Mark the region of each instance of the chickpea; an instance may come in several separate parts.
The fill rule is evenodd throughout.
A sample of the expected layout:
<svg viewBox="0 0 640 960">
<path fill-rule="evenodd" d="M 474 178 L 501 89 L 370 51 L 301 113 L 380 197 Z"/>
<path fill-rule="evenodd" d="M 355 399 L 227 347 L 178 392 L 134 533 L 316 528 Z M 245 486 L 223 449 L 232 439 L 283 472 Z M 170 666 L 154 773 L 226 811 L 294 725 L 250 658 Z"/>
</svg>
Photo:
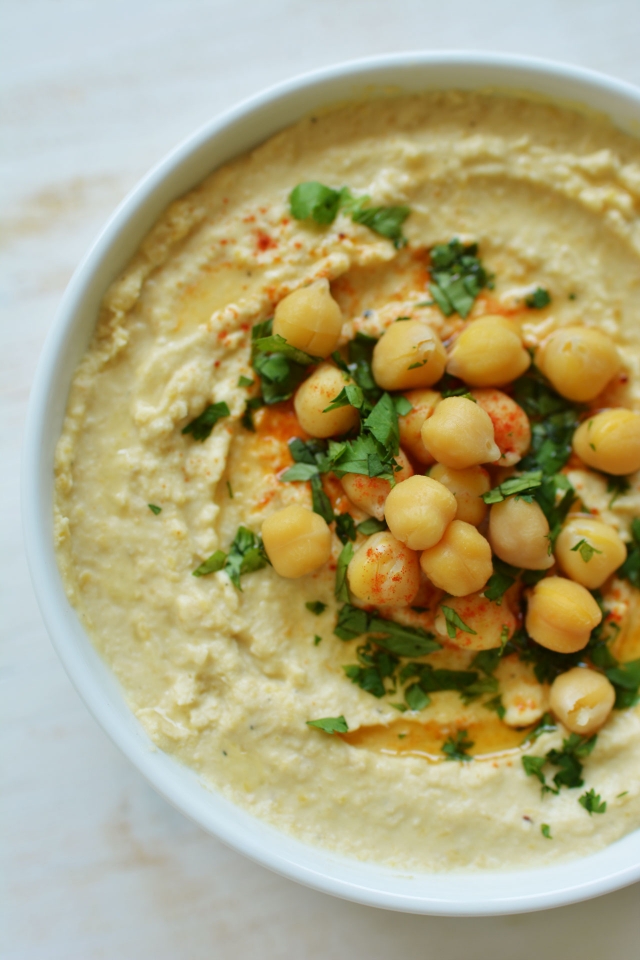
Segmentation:
<svg viewBox="0 0 640 960">
<path fill-rule="evenodd" d="M 521 337 L 515 325 L 504 317 L 489 315 L 470 322 L 460 335 L 456 339 L 447 364 L 447 371 L 473 387 L 492 387 L 505 385 L 520 376 L 530 365 L 531 357 L 523 345 Z"/>
<path fill-rule="evenodd" d="M 537 365 L 559 393 L 572 401 L 585 402 L 592 400 L 599 394 L 620 369 L 621 363 L 617 348 L 609 336 L 595 328 L 575 325 L 556 330 L 546 339 L 536 356 Z"/>
<path fill-rule="evenodd" d="M 534 588 L 529 599 L 525 623 L 529 635 L 543 647 L 561 653 L 574 653 L 584 648 L 588 643 L 591 631 L 599 624 L 602 618 L 601 610 L 593 597 L 586 588 L 570 580 L 552 575 L 540 581 Z"/>
<path fill-rule="evenodd" d="M 601 728 L 611 713 L 615 700 L 615 691 L 613 686 L 603 674 L 587 668 L 576 667 L 558 676 L 551 686 L 550 697 L 550 706 L 554 714 L 570 732 L 585 736 L 589 736 Z"/>
<path fill-rule="evenodd" d="M 570 517 L 557 538 L 555 550 L 555 556 L 560 568 L 567 576 L 591 590 L 599 588 L 624 561 L 627 554 L 626 547 L 615 528 L 597 519 L 589 517 Z"/>
<path fill-rule="evenodd" d="M 483 521 L 489 509 L 482 499 L 482 494 L 489 491 L 491 484 L 488 472 L 480 466 L 474 466 L 461 470 L 455 470 L 442 464 L 436 464 L 429 472 L 430 477 L 447 487 L 455 497 L 457 505 L 456 519 L 477 526 Z"/>
<path fill-rule="evenodd" d="M 612 475 L 624 475 L 636 472 L 640 467 L 640 414 L 624 408 L 613 408 L 599 413 L 580 424 L 573 437 L 573 448 L 575 452 L 586 465 Z"/>
<path fill-rule="evenodd" d="M 444 348 L 437 334 L 426 324 L 418 320 L 409 320 L 394 323 L 389 326 L 374 348 L 372 362 L 372 371 L 376 383 L 385 390 L 403 390 L 413 388 L 430 386 L 442 377 L 445 368 L 446 356 Z"/>
<path fill-rule="evenodd" d="M 341 478 L 341 484 L 350 501 L 357 507 L 369 515 L 383 521 L 386 500 L 392 488 L 389 481 L 376 477 L 369 477 L 365 475 L 348 473 Z M 401 449 L 395 459 L 401 467 L 400 471 L 394 474 L 397 485 L 413 476 L 413 470 L 404 452 Z"/>
<path fill-rule="evenodd" d="M 400 440 L 401 444 L 415 460 L 424 465 L 434 464 L 434 458 L 427 450 L 422 440 L 421 431 L 422 426 L 426 419 L 431 416 L 437 404 L 442 399 L 440 394 L 432 390 L 425 389 L 405 392 L 405 397 L 412 405 L 412 410 L 405 415 L 398 417 Z"/>
<path fill-rule="evenodd" d="M 501 453 L 495 442 L 493 425 L 488 414 L 474 401 L 461 397 L 451 397 L 442 400 L 437 406 L 432 416 L 424 422 L 421 432 L 424 445 L 437 461 L 447 466 L 459 470 L 482 463 L 498 461 Z"/>
<path fill-rule="evenodd" d="M 331 553 L 331 532 L 325 520 L 313 511 L 300 505 L 292 504 L 274 513 L 263 522 L 262 533 L 265 550 L 276 572 L 281 576 L 294 579 L 304 576 L 316 570 L 329 560 Z"/>
<path fill-rule="evenodd" d="M 455 597 L 466 596 L 482 589 L 493 572 L 490 545 L 474 526 L 459 520 L 453 520 L 447 528 L 441 540 L 429 549 L 425 549 L 421 554 L 420 563 L 423 572 L 435 586 Z"/>
<path fill-rule="evenodd" d="M 542 570 L 550 568 L 554 562 L 554 557 L 550 555 L 549 524 L 541 508 L 535 501 L 530 503 L 515 497 L 508 497 L 505 501 L 491 505 L 488 536 L 494 552 L 501 560 L 514 566 L 532 570 Z"/>
<path fill-rule="evenodd" d="M 356 551 L 349 564 L 347 571 L 348 584 L 353 595 L 362 601 L 380 606 L 388 605 L 403 606 L 411 604 L 417 593 L 420 585 L 420 572 L 417 554 L 398 540 L 390 532 L 382 532 L 373 535 Z"/>
<path fill-rule="evenodd" d="M 494 675 L 499 682 L 500 693 L 505 711 L 503 722 L 508 726 L 517 728 L 536 723 L 547 710 L 549 697 L 548 686 L 540 683 L 537 679 L 531 664 L 521 661 L 516 653 L 501 658 Z"/>
<path fill-rule="evenodd" d="M 496 389 L 472 390 L 471 394 L 480 406 L 489 416 L 493 424 L 495 441 L 500 450 L 501 455 L 496 465 L 503 466 L 513 466 L 524 456 L 530 446 L 531 438 L 531 430 L 529 420 L 524 410 L 504 392 Z"/>
<path fill-rule="evenodd" d="M 504 639 L 512 636 L 516 627 L 516 618 L 505 601 L 500 605 L 487 599 L 478 592 L 462 597 L 448 597 L 443 601 L 434 621 L 434 630 L 448 643 L 463 649 L 475 651 L 500 647 Z M 455 627 L 455 637 L 451 638 L 447 629 L 447 622 L 441 607 L 446 606 L 457 614 L 466 626 L 475 632 L 473 634 Z"/>
<path fill-rule="evenodd" d="M 295 347 L 315 357 L 327 358 L 337 347 L 343 324 L 343 317 L 339 306 L 330 293 L 329 282 L 325 279 L 319 279 L 308 286 L 297 290 L 287 296 L 277 305 L 274 316 L 273 333 L 281 336 Z"/>
<path fill-rule="evenodd" d="M 394 536 L 413 550 L 424 550 L 436 544 L 441 539 L 456 513 L 456 500 L 452 493 L 442 484 L 428 477 L 422 476 L 413 476 L 395 486 L 389 493 L 384 506 L 384 514 L 389 527 Z"/>
<path fill-rule="evenodd" d="M 358 411 L 351 405 L 342 406 L 327 412 L 326 409 L 349 381 L 348 377 L 332 364 L 323 363 L 304 381 L 295 394 L 294 401 L 295 412 L 302 427 L 310 436 L 324 438 L 345 433 L 357 426 L 359 419 Z"/>
</svg>

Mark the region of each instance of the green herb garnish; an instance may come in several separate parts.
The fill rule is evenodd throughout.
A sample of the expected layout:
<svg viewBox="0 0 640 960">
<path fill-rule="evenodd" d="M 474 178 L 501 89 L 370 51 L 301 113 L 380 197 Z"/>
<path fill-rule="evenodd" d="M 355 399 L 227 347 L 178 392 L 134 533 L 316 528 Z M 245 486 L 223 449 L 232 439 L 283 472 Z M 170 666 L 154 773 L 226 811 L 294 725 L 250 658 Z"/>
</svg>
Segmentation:
<svg viewBox="0 0 640 960">
<path fill-rule="evenodd" d="M 253 572 L 263 568 L 269 563 L 262 541 L 261 537 L 241 525 L 227 555 L 222 549 L 217 551 L 193 571 L 193 576 L 200 577 L 224 569 L 235 586 L 241 591 L 240 579 L 243 574 Z"/>
<path fill-rule="evenodd" d="M 291 345 L 282 336 L 272 334 L 272 319 L 253 326 L 252 333 L 252 366 L 260 380 L 262 400 L 265 404 L 270 405 L 289 399 L 306 376 L 309 366 L 320 362 L 320 358 L 308 354 Z"/>
<path fill-rule="evenodd" d="M 321 615 L 327 608 L 327 604 L 320 601 L 310 601 L 305 603 L 305 607 L 313 614 L 317 616 Z"/>
<path fill-rule="evenodd" d="M 147 505 L 150 510 L 153 514 L 157 516 L 158 515 L 162 512 L 162 507 L 159 506 L 155 504 L 148 503 Z"/>
<path fill-rule="evenodd" d="M 473 758 L 466 752 L 474 746 L 474 742 L 468 739 L 468 731 L 465 729 L 456 731 L 454 735 L 449 737 L 442 747 L 442 752 L 446 754 L 446 760 L 470 761 Z"/>
<path fill-rule="evenodd" d="M 483 591 L 485 598 L 501 606 L 503 596 L 514 583 L 515 583 L 520 570 L 508 564 L 494 556 L 492 561 L 494 571 L 487 583 Z"/>
<path fill-rule="evenodd" d="M 372 517 L 356 525 L 356 531 L 361 534 L 368 536 L 372 535 L 376 533 L 385 531 L 387 529 L 387 525 L 385 521 L 378 520 Z"/>
<path fill-rule="evenodd" d="M 196 441 L 202 442 L 208 438 L 217 422 L 221 419 L 230 415 L 230 409 L 225 401 L 208 405 L 201 414 L 182 429 L 182 434 L 191 434 Z"/>
<path fill-rule="evenodd" d="M 449 243 L 435 246 L 431 249 L 431 281 L 429 288 L 434 300 L 447 317 L 456 312 L 462 317 L 466 318 L 482 288 L 492 286 L 492 280 L 477 256 L 478 244 L 463 245 L 458 239 L 453 239 Z"/>
<path fill-rule="evenodd" d="M 584 782 L 582 778 L 583 765 L 581 761 L 592 752 L 597 740 L 597 734 L 587 739 L 573 732 L 569 737 L 563 740 L 562 749 L 552 749 L 543 757 L 525 756 L 521 758 L 524 770 L 527 776 L 535 776 L 542 785 L 543 792 L 558 793 L 562 787 L 575 788 L 582 786 Z M 553 780 L 555 788 L 547 785 L 544 770 L 547 763 L 558 768 Z"/>
<path fill-rule="evenodd" d="M 486 504 L 492 504 L 504 501 L 507 497 L 517 495 L 519 499 L 524 499 L 531 503 L 533 491 L 541 485 L 542 481 L 542 470 L 534 470 L 525 472 L 519 476 L 510 478 L 504 481 L 498 486 L 483 494 L 482 498 Z"/>
<path fill-rule="evenodd" d="M 227 554 L 222 550 L 218 550 L 193 571 L 192 575 L 198 577 L 204 576 L 218 571 L 223 568 L 227 558 Z"/>
<path fill-rule="evenodd" d="M 605 814 L 607 807 L 607 801 L 602 801 L 600 795 L 596 793 L 594 789 L 590 789 L 579 798 L 579 802 L 590 815 L 594 814 Z"/>
<path fill-rule="evenodd" d="M 348 726 L 344 716 L 340 715 L 339 717 L 328 717 L 305 721 L 308 726 L 320 729 L 324 732 L 332 735 L 336 733 L 344 733 L 348 732 Z"/>
<path fill-rule="evenodd" d="M 445 619 L 448 637 L 455 640 L 457 629 L 472 635 L 477 635 L 477 632 L 465 624 L 454 609 L 445 605 L 441 605 L 440 609 Z"/>
<path fill-rule="evenodd" d="M 347 569 L 354 552 L 352 542 L 346 542 L 343 547 L 337 561 L 335 584 L 335 595 L 338 600 L 348 603 L 350 598 L 347 580 Z"/>
<path fill-rule="evenodd" d="M 356 222 L 393 241 L 397 248 L 407 243 L 402 234 L 402 225 L 411 212 L 408 206 L 366 206 L 370 199 L 366 196 L 354 197 L 349 188 L 333 189 L 316 181 L 311 181 L 298 184 L 291 193 L 289 198 L 291 214 L 296 220 L 313 220 L 320 225 L 327 225 L 333 222 L 339 211 L 343 210 Z"/>
<path fill-rule="evenodd" d="M 238 383 L 238 387 L 246 387 L 246 388 L 250 387 L 254 384 L 254 380 L 243 375 L 239 377 Z"/>
<path fill-rule="evenodd" d="M 351 541 L 355 541 L 357 535 L 355 523 L 351 515 L 347 512 L 335 516 L 336 530 L 336 534 L 343 544 L 350 540 Z"/>
<path fill-rule="evenodd" d="M 617 576 L 628 580 L 636 589 L 640 589 L 640 518 L 633 518 L 631 525 L 631 541 L 628 546 L 627 558 L 617 572 Z"/>
<path fill-rule="evenodd" d="M 548 839 L 553 839 L 550 828 L 549 824 L 543 823 L 541 826 L 541 832 L 544 837 Z"/>
<path fill-rule="evenodd" d="M 314 646 L 315 646 L 319 645 L 322 640 L 322 637 L 318 635 L 315 635 L 314 638 Z"/>
<path fill-rule="evenodd" d="M 582 559 L 586 564 L 593 558 L 594 554 L 601 554 L 602 552 L 591 545 L 584 537 L 575 546 L 571 548 L 571 552 L 579 552 Z"/>
<path fill-rule="evenodd" d="M 551 301 L 551 297 L 548 291 L 544 288 L 538 287 L 534 292 L 525 298 L 525 303 L 527 307 L 537 309 L 542 309 L 549 305 Z"/>
</svg>

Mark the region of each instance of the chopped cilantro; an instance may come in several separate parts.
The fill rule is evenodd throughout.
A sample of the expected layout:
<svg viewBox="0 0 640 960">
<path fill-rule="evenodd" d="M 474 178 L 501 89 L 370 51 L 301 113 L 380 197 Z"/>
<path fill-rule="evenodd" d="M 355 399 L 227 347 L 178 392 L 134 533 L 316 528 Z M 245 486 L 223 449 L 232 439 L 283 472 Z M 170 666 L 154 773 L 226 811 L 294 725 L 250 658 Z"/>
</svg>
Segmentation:
<svg viewBox="0 0 640 960">
<path fill-rule="evenodd" d="M 374 615 L 369 617 L 367 632 L 373 635 L 376 644 L 399 656 L 408 657 L 418 657 L 433 652 L 441 647 L 432 634 L 419 628 L 408 627 Z"/>
<path fill-rule="evenodd" d="M 430 702 L 430 697 L 424 691 L 419 683 L 413 683 L 405 689 L 405 699 L 408 706 L 412 711 L 420 711 L 426 707 Z"/>
<path fill-rule="evenodd" d="M 344 545 L 348 540 L 355 541 L 357 535 L 355 523 L 352 517 L 349 513 L 346 512 L 341 514 L 336 515 L 335 519 L 336 525 L 336 534 Z"/>
<path fill-rule="evenodd" d="M 633 518 L 631 525 L 631 541 L 628 547 L 626 559 L 617 572 L 617 576 L 628 580 L 636 589 L 640 589 L 640 518 Z"/>
<path fill-rule="evenodd" d="M 550 825 L 545 823 L 541 824 L 541 832 L 544 837 L 552 840 L 553 838 L 551 834 Z"/>
<path fill-rule="evenodd" d="M 252 331 L 252 365 L 260 380 L 262 399 L 268 406 L 290 398 L 305 376 L 310 365 L 320 362 L 320 358 L 308 354 L 291 345 L 281 336 L 272 334 L 272 320 L 255 325 Z"/>
<path fill-rule="evenodd" d="M 368 628 L 369 618 L 367 612 L 348 603 L 347 603 L 338 611 L 338 619 L 334 632 L 336 636 L 345 641 L 350 641 L 366 633 Z"/>
<path fill-rule="evenodd" d="M 327 608 L 327 604 L 320 601 L 310 601 L 305 603 L 305 607 L 313 614 L 317 616 L 321 615 Z"/>
<path fill-rule="evenodd" d="M 475 654 L 471 663 L 471 666 L 480 670 L 488 676 L 492 675 L 497 667 L 502 655 L 501 648 L 492 648 L 494 649 L 482 650 Z"/>
<path fill-rule="evenodd" d="M 232 499 L 234 498 L 234 495 L 231 484 L 228 480 L 226 484 L 229 498 Z"/>
<path fill-rule="evenodd" d="M 551 554 L 563 524 L 576 498 L 576 492 L 564 474 L 556 474 L 552 476 L 545 476 L 540 486 L 534 493 L 534 498 L 542 510 L 549 524 L 550 531 L 548 535 L 549 541 L 549 554 Z"/>
<path fill-rule="evenodd" d="M 557 728 L 552 716 L 550 713 L 545 713 L 528 736 L 527 741 L 529 740 L 534 741 L 544 734 L 550 732 L 554 732 Z"/>
<path fill-rule="evenodd" d="M 255 426 L 253 420 L 253 412 L 265 405 L 265 400 L 261 397 L 253 397 L 248 400 L 243 414 L 241 419 L 241 423 L 244 428 L 255 433 Z"/>
<path fill-rule="evenodd" d="M 150 510 L 153 514 L 157 516 L 161 513 L 162 509 L 161 507 L 155 504 L 148 503 L 147 505 Z"/>
<path fill-rule="evenodd" d="M 393 241 L 396 247 L 403 246 L 406 241 L 402 234 L 402 225 L 410 213 L 410 208 L 405 206 L 367 206 L 368 196 L 354 197 L 348 187 L 336 190 L 315 181 L 300 183 L 292 191 L 289 198 L 291 214 L 295 219 L 302 220 L 311 219 L 321 225 L 327 225 L 333 222 L 339 210 L 342 209 L 351 216 L 352 220 Z"/>
<path fill-rule="evenodd" d="M 381 521 L 371 517 L 356 526 L 357 532 L 367 536 L 369 536 L 387 529 L 387 525 L 385 521 Z"/>
<path fill-rule="evenodd" d="M 238 387 L 250 387 L 254 384 L 254 380 L 243 375 L 239 377 L 238 383 Z"/>
<path fill-rule="evenodd" d="M 440 609 L 445 619 L 448 638 L 455 639 L 457 629 L 472 635 L 477 635 L 476 631 L 466 625 L 454 609 L 445 605 L 441 605 Z"/>
<path fill-rule="evenodd" d="M 397 395 L 393 397 L 393 402 L 398 416 L 406 416 L 413 408 L 411 402 L 405 397 L 401 395 Z"/>
<path fill-rule="evenodd" d="M 389 393 L 384 393 L 362 425 L 364 430 L 368 431 L 382 446 L 395 457 L 399 451 L 399 434 L 398 417 L 395 405 Z"/>
<path fill-rule="evenodd" d="M 448 243 L 434 246 L 431 250 L 431 281 L 429 288 L 434 300 L 447 317 L 456 312 L 462 317 L 466 318 L 482 288 L 490 286 L 492 281 L 477 255 L 478 244 L 463 245 L 457 238 Z"/>
<path fill-rule="evenodd" d="M 543 768 L 547 761 L 545 756 L 522 755 L 521 760 L 526 776 L 534 776 L 539 780 L 541 784 L 545 785 L 545 776 L 543 772 Z"/>
<path fill-rule="evenodd" d="M 621 496 L 627 493 L 631 487 L 628 477 L 603 474 L 607 480 L 607 492 L 613 494 L 608 504 L 608 508 L 611 509 L 615 501 Z"/>
<path fill-rule="evenodd" d="M 605 814 L 607 807 L 607 801 L 602 801 L 600 795 L 596 793 L 594 789 L 588 790 L 579 798 L 579 802 L 590 815 L 594 814 Z"/>
<path fill-rule="evenodd" d="M 510 639 L 506 649 L 515 651 L 521 661 L 532 664 L 537 680 L 541 683 L 551 683 L 560 674 L 581 662 L 583 656 L 582 651 L 572 654 L 561 654 L 543 647 L 533 641 L 528 635 L 524 627 L 520 627 Z"/>
<path fill-rule="evenodd" d="M 269 562 L 261 538 L 241 525 L 227 555 L 222 549 L 217 551 L 193 571 L 193 575 L 199 577 L 224 569 L 235 586 L 241 591 L 240 579 L 243 574 L 256 571 L 266 566 Z"/>
<path fill-rule="evenodd" d="M 528 471 L 519 476 L 510 478 L 502 482 L 501 484 L 481 496 L 486 504 L 492 504 L 502 502 L 508 497 L 514 495 L 519 495 L 519 498 L 526 499 L 531 502 L 531 495 L 534 490 L 542 484 L 542 470 L 534 470 Z"/>
<path fill-rule="evenodd" d="M 466 729 L 456 730 L 454 735 L 449 737 L 442 747 L 442 752 L 445 753 L 447 760 L 469 761 L 473 758 L 469 756 L 467 751 L 474 747 L 474 742 L 468 739 L 468 732 Z"/>
<path fill-rule="evenodd" d="M 586 564 L 593 558 L 594 554 L 600 554 L 603 552 L 597 549 L 585 539 L 583 537 L 575 546 L 571 548 L 571 552 L 579 552 L 582 559 Z"/>
<path fill-rule="evenodd" d="M 532 421 L 532 441 L 530 450 L 520 463 L 521 468 L 528 470 L 542 469 L 545 475 L 552 475 L 558 473 L 566 463 L 571 453 L 573 434 L 577 426 L 582 407 L 572 403 L 558 394 L 536 367 L 532 366 L 525 374 L 513 383 L 514 399 L 525 411 Z"/>
<path fill-rule="evenodd" d="M 312 507 L 313 511 L 322 517 L 328 525 L 334 518 L 333 508 L 330 500 L 323 487 L 320 475 L 316 474 L 310 478 L 312 498 Z"/>
<path fill-rule="evenodd" d="M 227 558 L 227 554 L 222 550 L 218 550 L 201 564 L 193 571 L 192 575 L 198 577 L 204 576 L 220 570 L 223 568 Z"/>
<path fill-rule="evenodd" d="M 546 289 L 537 286 L 536 290 L 525 298 L 525 303 L 527 307 L 535 309 L 542 309 L 549 305 L 551 301 L 551 297 L 549 293 Z"/>
<path fill-rule="evenodd" d="M 640 684 L 640 659 L 624 662 L 605 670 L 605 674 L 613 685 L 616 692 L 615 709 L 626 709 L 636 705 L 640 700 L 639 692 Z"/>
<path fill-rule="evenodd" d="M 387 677 L 392 679 L 400 660 L 393 654 L 381 649 L 375 649 L 370 641 L 356 649 L 359 663 L 343 666 L 343 670 L 352 682 L 377 698 L 382 698 L 387 692 L 384 681 Z"/>
<path fill-rule="evenodd" d="M 347 569 L 354 552 L 352 543 L 347 541 L 344 545 L 338 558 L 336 570 L 335 585 L 335 596 L 340 601 L 349 603 L 349 592 L 347 580 Z"/>
<path fill-rule="evenodd" d="M 313 465 L 308 463 L 296 463 L 282 474 L 280 478 L 282 482 L 289 482 L 308 481 L 319 475 L 319 471 L 317 465 Z"/>
<path fill-rule="evenodd" d="M 319 645 L 322 640 L 322 637 L 318 635 L 315 635 L 314 638 L 314 646 L 315 646 Z"/>
<path fill-rule="evenodd" d="M 208 405 L 202 413 L 188 424 L 181 430 L 182 434 L 191 434 L 196 441 L 202 442 L 208 438 L 219 419 L 230 416 L 230 409 L 225 401 L 220 402 Z"/>
<path fill-rule="evenodd" d="M 320 729 L 324 732 L 332 735 L 336 733 L 344 733 L 348 732 L 348 725 L 344 717 L 341 715 L 338 717 L 328 717 L 305 721 L 308 726 Z"/>
<path fill-rule="evenodd" d="M 516 568 L 493 556 L 493 567 L 494 571 L 488 581 L 483 591 L 485 598 L 501 606 L 503 596 L 506 592 L 515 582 L 520 571 Z"/>
<path fill-rule="evenodd" d="M 496 712 L 500 720 L 504 719 L 506 712 L 501 695 L 499 694 L 483 703 L 482 706 L 488 710 Z"/>
<path fill-rule="evenodd" d="M 340 392 L 323 411 L 325 413 L 344 406 L 351 405 L 360 411 L 365 403 L 365 397 L 360 387 L 354 383 L 350 383 L 345 385 Z"/>
</svg>

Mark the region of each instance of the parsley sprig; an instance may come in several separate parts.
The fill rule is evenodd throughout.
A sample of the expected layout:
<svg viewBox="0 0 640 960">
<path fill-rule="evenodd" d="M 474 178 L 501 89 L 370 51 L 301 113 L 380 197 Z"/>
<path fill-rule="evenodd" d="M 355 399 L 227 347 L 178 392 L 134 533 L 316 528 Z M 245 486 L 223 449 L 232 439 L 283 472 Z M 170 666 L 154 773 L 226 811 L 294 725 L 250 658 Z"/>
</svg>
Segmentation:
<svg viewBox="0 0 640 960">
<path fill-rule="evenodd" d="M 476 298 L 482 289 L 493 285 L 492 279 L 477 256 L 478 244 L 465 245 L 455 238 L 448 243 L 434 246 L 430 251 L 431 263 L 431 282 L 428 287 L 434 300 L 447 317 L 456 312 L 465 319 L 470 311 Z"/>
</svg>

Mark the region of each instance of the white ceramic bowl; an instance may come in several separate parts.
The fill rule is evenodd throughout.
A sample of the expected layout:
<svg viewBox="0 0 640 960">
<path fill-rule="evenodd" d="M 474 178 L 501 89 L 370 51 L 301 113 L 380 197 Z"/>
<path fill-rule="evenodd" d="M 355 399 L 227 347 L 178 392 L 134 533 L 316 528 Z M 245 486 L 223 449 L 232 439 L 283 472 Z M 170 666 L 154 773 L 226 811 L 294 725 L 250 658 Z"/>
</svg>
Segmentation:
<svg viewBox="0 0 640 960">
<path fill-rule="evenodd" d="M 560 905 L 608 892 L 640 878 L 640 830 L 598 853 L 563 865 L 519 872 L 460 874 L 411 874 L 349 859 L 298 842 L 248 814 L 206 787 L 194 773 L 155 748 L 124 702 L 119 685 L 93 647 L 65 595 L 54 555 L 52 517 L 54 448 L 60 432 L 72 374 L 89 341 L 102 297 L 109 283 L 120 273 L 167 204 L 199 183 L 214 168 L 249 149 L 302 116 L 325 105 L 393 89 L 408 92 L 445 88 L 526 90 L 570 104 L 583 104 L 609 115 L 615 123 L 631 132 L 640 130 L 640 89 L 582 69 L 511 56 L 456 53 L 414 53 L 380 57 L 333 67 L 283 83 L 239 105 L 204 126 L 153 169 L 120 205 L 73 276 L 42 352 L 30 400 L 23 458 L 23 521 L 30 568 L 40 607 L 55 647 L 69 675 L 91 712 L 116 744 L 166 799 L 212 834 L 258 862 L 290 878 L 326 892 L 374 906 L 427 914 L 482 915 L 527 911 Z"/>
</svg>

